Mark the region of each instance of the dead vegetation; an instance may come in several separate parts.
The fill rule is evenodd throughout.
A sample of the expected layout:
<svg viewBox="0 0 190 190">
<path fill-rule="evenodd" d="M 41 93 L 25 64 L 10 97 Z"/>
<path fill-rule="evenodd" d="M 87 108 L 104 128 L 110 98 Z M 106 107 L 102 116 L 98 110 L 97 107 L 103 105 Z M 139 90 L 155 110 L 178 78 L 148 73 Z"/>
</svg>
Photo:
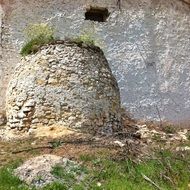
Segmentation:
<svg viewBox="0 0 190 190">
<path fill-rule="evenodd" d="M 0 162 L 1 166 L 14 160 L 19 159 L 27 159 L 31 157 L 45 153 L 59 155 L 63 155 L 69 158 L 79 159 L 78 158 L 82 153 L 88 154 L 97 154 L 111 156 L 115 159 L 124 160 L 130 157 L 136 160 L 143 158 L 147 156 L 148 157 L 156 150 L 164 149 L 174 151 L 184 150 L 188 150 L 188 148 L 190 137 L 190 130 L 185 128 L 176 128 L 174 129 L 167 125 L 160 128 L 158 125 L 151 123 L 144 124 L 135 122 L 134 120 L 130 120 L 127 118 L 124 122 L 125 126 L 124 130 L 113 135 L 108 136 L 102 135 L 93 136 L 93 135 L 77 133 L 68 134 L 65 136 L 56 138 L 44 137 L 33 137 L 20 139 L 9 141 L 0 141 Z M 54 133 L 53 129 L 51 132 Z"/>
</svg>

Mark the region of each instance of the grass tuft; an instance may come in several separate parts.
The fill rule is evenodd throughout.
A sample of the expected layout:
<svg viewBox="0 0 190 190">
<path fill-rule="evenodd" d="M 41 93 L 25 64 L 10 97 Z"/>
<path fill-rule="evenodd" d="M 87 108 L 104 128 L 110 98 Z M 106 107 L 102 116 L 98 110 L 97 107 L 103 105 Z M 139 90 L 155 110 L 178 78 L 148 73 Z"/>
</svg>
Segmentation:
<svg viewBox="0 0 190 190">
<path fill-rule="evenodd" d="M 40 23 L 38 24 L 31 24 L 26 27 L 24 31 L 26 38 L 26 43 L 22 48 L 20 53 L 23 57 L 24 56 L 35 53 L 38 51 L 39 47 L 43 46 L 44 45 L 54 41 L 54 32 L 55 32 L 53 28 L 51 27 L 46 23 Z"/>
<path fill-rule="evenodd" d="M 20 165 L 21 162 L 19 161 L 17 161 L 13 163 L 8 165 L 8 166 L 0 168 L 0 190 L 28 190 L 28 187 L 17 177 L 13 175 L 13 170 Z"/>
<path fill-rule="evenodd" d="M 33 39 L 32 39 L 23 46 L 20 53 L 23 56 L 27 56 L 27 55 L 36 53 L 40 47 L 46 44 L 53 42 L 54 40 L 53 36 L 47 37 L 41 36 L 39 36 L 37 37 Z"/>
<path fill-rule="evenodd" d="M 74 42 L 80 44 L 84 43 L 84 44 L 92 46 L 92 45 L 95 46 L 95 42 L 93 38 L 90 34 L 86 33 L 84 34 L 83 34 L 71 40 Z"/>
</svg>

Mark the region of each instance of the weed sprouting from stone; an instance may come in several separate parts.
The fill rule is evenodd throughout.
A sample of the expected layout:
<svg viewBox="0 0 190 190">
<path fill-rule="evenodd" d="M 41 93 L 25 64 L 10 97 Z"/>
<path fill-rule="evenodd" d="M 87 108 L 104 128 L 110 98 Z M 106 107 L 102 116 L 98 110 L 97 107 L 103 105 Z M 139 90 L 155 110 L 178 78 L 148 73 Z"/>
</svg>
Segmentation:
<svg viewBox="0 0 190 190">
<path fill-rule="evenodd" d="M 22 56 L 25 56 L 30 54 L 35 53 L 37 52 L 40 46 L 47 44 L 54 41 L 55 40 L 54 35 L 54 31 L 52 27 L 51 27 L 47 24 L 42 23 L 40 24 L 36 24 L 30 25 L 26 28 L 24 32 L 26 37 L 27 42 L 26 43 L 22 48 L 20 53 L 21 53 Z"/>
<path fill-rule="evenodd" d="M 92 36 L 92 35 L 89 34 L 89 33 L 85 33 L 81 35 L 76 38 L 73 39 L 72 41 L 73 41 L 80 44 L 81 43 L 83 43 L 89 45 L 95 45 L 95 41 Z"/>
</svg>

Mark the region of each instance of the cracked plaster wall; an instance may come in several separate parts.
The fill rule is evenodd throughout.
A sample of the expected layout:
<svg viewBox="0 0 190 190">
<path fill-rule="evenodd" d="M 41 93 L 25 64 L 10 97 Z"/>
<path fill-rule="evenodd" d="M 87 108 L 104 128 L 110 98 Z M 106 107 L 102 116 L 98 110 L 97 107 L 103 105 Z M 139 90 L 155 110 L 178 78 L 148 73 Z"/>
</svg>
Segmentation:
<svg viewBox="0 0 190 190">
<path fill-rule="evenodd" d="M 160 118 L 175 122 L 188 120 L 190 115 L 190 51 L 190 7 L 185 3 L 179 0 L 121 0 L 121 11 L 116 0 L 93 0 L 53 0 L 39 1 L 13 0 L 4 1 L 0 0 L 1 4 L 5 13 L 2 35 L 3 56 L 0 67 L 0 108 L 4 109 L 5 101 L 5 93 L 8 82 L 14 68 L 19 59 L 18 52 L 24 41 L 23 30 L 28 24 L 42 22 L 47 22 L 52 25 L 56 30 L 56 35 L 61 38 L 75 36 L 87 30 L 92 33 L 97 43 L 103 50 L 108 60 L 113 73 L 118 81 L 121 93 L 122 105 L 137 118 L 152 119 L 160 120 Z M 99 23 L 84 20 L 84 14 L 86 9 L 89 5 L 104 6 L 108 8 L 111 13 L 106 23 Z"/>
</svg>

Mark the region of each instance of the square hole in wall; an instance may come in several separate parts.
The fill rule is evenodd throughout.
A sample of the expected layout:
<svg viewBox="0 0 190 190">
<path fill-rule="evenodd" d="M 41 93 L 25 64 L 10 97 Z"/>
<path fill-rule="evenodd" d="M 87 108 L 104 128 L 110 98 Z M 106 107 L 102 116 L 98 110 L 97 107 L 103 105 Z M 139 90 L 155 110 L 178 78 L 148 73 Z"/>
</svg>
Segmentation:
<svg viewBox="0 0 190 190">
<path fill-rule="evenodd" d="M 106 21 L 109 16 L 109 12 L 107 8 L 97 7 L 90 7 L 90 8 L 86 10 L 85 16 L 85 20 L 88 20 L 100 22 L 106 22 Z"/>
</svg>

